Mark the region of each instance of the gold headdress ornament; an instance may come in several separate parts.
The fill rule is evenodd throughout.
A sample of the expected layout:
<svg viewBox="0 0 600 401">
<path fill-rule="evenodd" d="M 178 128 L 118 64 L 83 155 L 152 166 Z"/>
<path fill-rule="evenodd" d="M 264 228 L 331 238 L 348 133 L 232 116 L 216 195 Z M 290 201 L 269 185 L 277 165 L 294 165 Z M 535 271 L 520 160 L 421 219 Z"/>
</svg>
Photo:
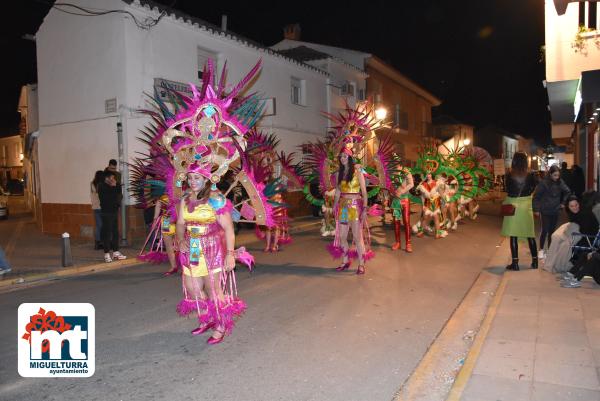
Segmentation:
<svg viewBox="0 0 600 401">
<path fill-rule="evenodd" d="M 175 172 L 176 186 L 180 187 L 189 172 L 200 173 L 213 183 L 219 182 L 221 178 L 240 157 L 240 153 L 245 147 L 245 134 L 261 115 L 264 104 L 254 95 L 239 100 L 235 98 L 258 71 L 260 67 L 260 60 L 249 74 L 225 96 L 224 89 L 225 68 L 221 81 L 217 84 L 213 83 L 214 63 L 209 59 L 203 75 L 209 77 L 200 90 L 195 85 L 190 84 L 194 98 L 185 98 L 186 107 L 166 121 L 167 127 L 161 138 L 163 146 L 171 156 Z"/>
</svg>

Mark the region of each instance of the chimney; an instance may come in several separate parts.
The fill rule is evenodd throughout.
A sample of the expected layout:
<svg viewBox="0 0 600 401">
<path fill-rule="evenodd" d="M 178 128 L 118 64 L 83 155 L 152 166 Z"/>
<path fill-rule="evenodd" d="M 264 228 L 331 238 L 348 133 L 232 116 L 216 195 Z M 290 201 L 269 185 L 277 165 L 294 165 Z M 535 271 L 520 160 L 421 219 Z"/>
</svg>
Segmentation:
<svg viewBox="0 0 600 401">
<path fill-rule="evenodd" d="M 226 31 L 227 29 L 227 15 L 222 15 L 221 24 L 221 29 L 222 31 Z"/>
<path fill-rule="evenodd" d="M 291 24 L 284 27 L 284 39 L 299 41 L 301 36 L 301 29 L 300 25 L 296 23 L 297 24 Z"/>
</svg>

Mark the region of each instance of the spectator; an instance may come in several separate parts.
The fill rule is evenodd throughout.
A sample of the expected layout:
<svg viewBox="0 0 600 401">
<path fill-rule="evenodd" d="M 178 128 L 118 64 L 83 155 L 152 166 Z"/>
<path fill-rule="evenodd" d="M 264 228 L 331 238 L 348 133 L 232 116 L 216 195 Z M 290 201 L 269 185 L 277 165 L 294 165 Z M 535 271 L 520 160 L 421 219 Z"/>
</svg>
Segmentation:
<svg viewBox="0 0 600 401">
<path fill-rule="evenodd" d="M 569 188 L 572 194 L 573 193 L 574 193 L 572 186 L 572 175 L 571 171 L 567 168 L 567 163 L 562 161 L 560 171 L 560 176 L 561 178 Z M 581 199 L 580 196 L 579 199 Z"/>
<path fill-rule="evenodd" d="M 514 209 L 513 215 L 504 215 L 501 235 L 510 237 L 510 247 L 512 258 L 512 263 L 505 268 L 509 270 L 519 270 L 518 245 L 518 238 L 527 238 L 532 258 L 531 268 L 538 268 L 537 245 L 536 247 L 532 206 L 532 195 L 536 186 L 536 180 L 534 175 L 529 171 L 527 155 L 523 152 L 516 152 L 513 157 L 510 173 L 506 177 L 506 191 L 508 195 L 502 205 L 513 205 Z"/>
<path fill-rule="evenodd" d="M 113 172 L 115 175 L 116 181 L 118 186 L 122 185 L 121 178 L 121 173 L 118 171 L 117 166 L 117 161 L 114 159 L 110 159 L 108 165 L 105 169 L 105 172 Z"/>
<path fill-rule="evenodd" d="M 104 180 L 104 172 L 100 170 L 97 170 L 93 180 L 90 184 L 90 190 L 91 206 L 94 214 L 95 224 L 94 236 L 95 242 L 95 249 L 98 250 L 102 248 L 102 239 L 101 235 L 102 223 L 100 201 L 98 195 L 98 187 Z"/>
<path fill-rule="evenodd" d="M 551 236 L 557 226 L 559 212 L 564 206 L 563 202 L 566 200 L 570 193 L 569 189 L 560 176 L 560 169 L 555 165 L 550 167 L 547 175 L 536 187 L 533 202 L 533 210 L 536 217 L 541 215 L 542 228 L 540 238 L 538 258 L 544 258 L 544 246 L 547 238 L 549 247 L 551 243 Z"/>
<path fill-rule="evenodd" d="M 11 272 L 12 270 L 9 264 L 6 256 L 1 246 L 0 248 L 0 276 Z"/>
<path fill-rule="evenodd" d="M 119 252 L 118 212 L 120 204 L 120 198 L 121 190 L 116 181 L 115 173 L 111 171 L 106 171 L 104 181 L 98 186 L 98 192 L 101 208 L 102 228 L 101 233 L 103 244 L 105 262 L 110 263 L 115 259 L 120 260 L 127 258 Z"/>
<path fill-rule="evenodd" d="M 572 168 L 571 179 L 571 189 L 573 193 L 577 196 L 581 198 L 583 193 L 585 190 L 585 178 L 583 170 L 580 166 L 574 164 Z"/>
<path fill-rule="evenodd" d="M 586 276 L 591 276 L 597 284 L 600 284 L 600 254 L 597 250 L 583 255 L 578 264 L 572 269 L 563 276 L 563 280 L 560 285 L 566 288 L 576 288 L 581 287 L 580 281 Z"/>
<path fill-rule="evenodd" d="M 571 253 L 571 247 L 574 245 L 573 240 L 573 233 L 580 233 L 588 235 L 595 235 L 598 230 L 598 223 L 592 215 L 590 210 L 586 210 L 575 195 L 571 195 L 567 198 L 566 207 L 566 213 L 568 218 L 568 222 L 560 226 L 552 235 L 551 245 L 549 247 L 546 260 L 544 264 L 544 269 L 552 273 L 566 272 L 574 266 L 570 261 Z"/>
</svg>

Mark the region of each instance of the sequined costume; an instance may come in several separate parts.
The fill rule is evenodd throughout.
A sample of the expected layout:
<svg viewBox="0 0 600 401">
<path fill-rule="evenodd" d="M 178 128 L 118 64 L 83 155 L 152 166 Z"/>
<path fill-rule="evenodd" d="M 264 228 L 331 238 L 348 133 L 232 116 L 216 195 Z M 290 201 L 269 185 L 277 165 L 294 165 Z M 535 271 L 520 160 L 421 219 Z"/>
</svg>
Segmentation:
<svg viewBox="0 0 600 401">
<path fill-rule="evenodd" d="M 168 261 L 168 254 L 162 250 L 165 248 L 165 238 L 170 237 L 174 237 L 175 233 L 175 227 L 176 217 L 171 217 L 176 215 L 174 208 L 170 207 L 170 201 L 167 195 L 163 194 L 155 201 L 159 204 L 160 212 L 158 216 L 153 222 L 149 233 L 138 257 L 139 260 L 152 263 L 162 263 Z"/>
<path fill-rule="evenodd" d="M 260 61 L 235 85 L 226 84 L 227 71 L 225 66 L 219 79 L 213 60 L 209 59 L 204 67 L 202 86 L 190 85 L 190 95 L 169 88 L 165 89 L 171 104 L 167 106 L 158 94 L 151 98 L 155 106 L 155 110 L 141 110 L 152 118 L 144 133 L 143 141 L 150 146 L 148 155 L 137 159 L 135 163 L 136 180 L 132 182 L 141 200 L 146 187 L 159 179 L 163 182 L 169 205 L 157 226 L 164 229 L 164 235 L 173 235 L 174 217 L 178 217 L 176 228 L 179 261 L 182 267 L 182 284 L 185 298 L 177 305 L 177 312 L 182 315 L 197 313 L 200 326 L 191 333 L 200 334 L 213 327 L 215 331 L 208 344 L 217 344 L 233 329 L 235 317 L 243 313 L 246 306 L 237 296 L 236 280 L 231 257 L 251 267 L 254 259 L 243 247 L 234 250 L 233 223 L 240 221 L 259 225 L 274 226 L 273 210 L 263 192 L 264 184 L 256 180 L 246 153 L 246 135 L 262 114 L 264 102 L 258 94 L 241 95 L 257 75 L 261 65 Z M 245 193 L 249 198 L 234 205 L 225 198 L 224 193 Z M 222 181 L 228 180 L 229 187 L 222 192 L 216 187 Z M 204 186 L 195 192 L 190 190 L 200 182 Z M 223 179 L 230 171 L 234 174 Z M 204 198 L 196 200 L 201 193 Z M 177 215 L 172 212 L 177 208 Z"/>
<path fill-rule="evenodd" d="M 410 217 L 410 195 L 408 191 L 413 188 L 414 185 L 412 176 L 409 171 L 403 171 L 403 174 L 395 175 L 393 179 L 394 186 L 396 190 L 392 199 L 391 206 L 394 226 L 395 242 L 391 249 L 397 250 L 401 248 L 401 222 L 404 227 L 405 237 L 405 249 L 408 253 L 412 251 Z M 403 192 L 399 196 L 399 192 Z"/>
<path fill-rule="evenodd" d="M 360 186 L 358 176 L 358 174 L 354 174 L 350 182 L 342 180 L 340 184 L 340 198 L 336 214 L 338 217 L 338 222 L 347 224 L 349 222 L 354 221 L 358 221 L 361 217 L 363 209 L 363 201 L 361 197 L 357 197 L 354 195 L 360 195 Z"/>
</svg>

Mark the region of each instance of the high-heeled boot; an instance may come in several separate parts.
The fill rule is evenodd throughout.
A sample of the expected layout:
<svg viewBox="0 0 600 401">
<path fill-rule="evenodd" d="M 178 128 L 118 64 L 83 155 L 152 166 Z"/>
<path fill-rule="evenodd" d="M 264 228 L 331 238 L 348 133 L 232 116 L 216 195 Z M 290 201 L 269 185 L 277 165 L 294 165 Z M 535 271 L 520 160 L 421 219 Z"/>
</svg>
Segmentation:
<svg viewBox="0 0 600 401">
<path fill-rule="evenodd" d="M 531 254 L 532 258 L 531 268 L 533 269 L 537 269 L 538 267 L 537 246 L 535 239 L 536 238 L 528 238 L 528 241 Z"/>
<path fill-rule="evenodd" d="M 518 271 L 520 270 L 518 263 L 519 259 L 517 258 L 512 258 L 512 263 L 506 266 L 506 268 L 507 270 Z"/>
<path fill-rule="evenodd" d="M 392 247 L 392 250 L 396 250 L 400 249 L 401 245 L 400 230 L 400 221 L 394 219 L 393 224 L 394 224 L 395 242 Z"/>
</svg>

